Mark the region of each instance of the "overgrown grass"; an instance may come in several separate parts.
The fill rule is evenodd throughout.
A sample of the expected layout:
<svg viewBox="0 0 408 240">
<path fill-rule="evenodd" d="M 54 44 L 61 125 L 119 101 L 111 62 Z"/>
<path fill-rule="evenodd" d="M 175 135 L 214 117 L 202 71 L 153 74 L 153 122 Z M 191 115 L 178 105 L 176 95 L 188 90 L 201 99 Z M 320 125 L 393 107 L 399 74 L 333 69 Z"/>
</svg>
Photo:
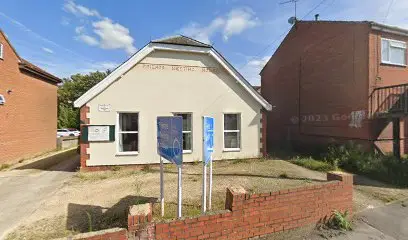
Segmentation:
<svg viewBox="0 0 408 240">
<path fill-rule="evenodd" d="M 310 157 L 304 158 L 301 157 L 297 157 L 292 160 L 290 160 L 290 162 L 295 164 L 312 170 L 324 172 L 335 170 L 336 170 L 336 167 L 333 165 L 329 163 L 322 161 L 316 160 Z"/>
<path fill-rule="evenodd" d="M 296 157 L 289 162 L 314 170 L 324 172 L 339 169 L 343 169 L 347 171 L 363 175 L 381 181 L 404 187 L 408 186 L 408 160 L 406 156 L 398 159 L 391 155 L 384 155 L 380 153 L 365 151 L 361 145 L 354 144 L 354 141 L 340 146 L 330 146 L 325 153 L 320 153 L 321 157 Z"/>
<path fill-rule="evenodd" d="M 329 147 L 325 160 L 333 165 L 337 166 L 348 171 L 364 175 L 374 179 L 400 186 L 408 186 L 408 160 L 405 158 L 398 159 L 391 155 L 384 155 L 380 153 L 364 151 L 362 147 L 351 142 L 346 145 Z"/>
<path fill-rule="evenodd" d="M 4 170 L 10 167 L 12 165 L 8 164 L 1 164 L 0 167 L 0 171 L 3 170 Z"/>
</svg>

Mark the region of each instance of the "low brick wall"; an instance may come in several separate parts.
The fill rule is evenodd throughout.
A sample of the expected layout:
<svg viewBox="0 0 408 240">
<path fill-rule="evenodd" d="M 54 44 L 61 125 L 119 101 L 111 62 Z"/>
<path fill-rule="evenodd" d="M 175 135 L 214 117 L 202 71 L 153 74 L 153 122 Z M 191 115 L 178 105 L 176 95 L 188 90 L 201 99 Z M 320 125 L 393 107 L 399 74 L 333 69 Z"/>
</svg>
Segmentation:
<svg viewBox="0 0 408 240">
<path fill-rule="evenodd" d="M 210 239 L 249 239 L 312 224 L 325 221 L 331 216 L 334 210 L 352 212 L 353 176 L 348 174 L 333 172 L 327 174 L 328 183 L 259 194 L 247 194 L 244 188 L 235 187 L 227 188 L 226 201 L 226 209 L 223 213 L 204 215 L 194 218 L 189 218 L 157 223 L 152 222 L 152 205 L 148 203 L 143 205 L 132 206 L 129 210 L 128 221 L 128 230 L 109 230 L 115 235 L 89 233 L 93 236 L 72 239 L 123 240 L 127 239 L 138 240 L 177 240 L 182 239 L 187 240 Z"/>
<path fill-rule="evenodd" d="M 231 188 L 227 189 L 226 201 L 226 208 L 227 212 L 218 214 L 208 215 L 169 222 L 155 224 L 155 232 L 145 239 L 169 240 L 184 239 L 246 239 L 270 234 L 316 223 L 327 220 L 332 214 L 334 210 L 347 211 L 352 214 L 352 198 L 353 176 L 348 174 L 338 173 L 333 172 L 326 175 L 329 182 L 323 184 L 258 194 L 248 194 L 241 188 Z M 138 218 L 143 220 L 148 228 L 152 228 L 152 225 L 145 221 L 149 218 Z"/>
</svg>

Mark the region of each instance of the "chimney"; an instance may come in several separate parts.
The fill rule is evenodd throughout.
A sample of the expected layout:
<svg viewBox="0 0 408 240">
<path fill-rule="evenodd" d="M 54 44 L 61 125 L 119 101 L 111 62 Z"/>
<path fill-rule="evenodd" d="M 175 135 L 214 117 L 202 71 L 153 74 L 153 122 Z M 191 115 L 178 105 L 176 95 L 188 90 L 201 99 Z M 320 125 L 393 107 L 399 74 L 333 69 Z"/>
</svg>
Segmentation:
<svg viewBox="0 0 408 240">
<path fill-rule="evenodd" d="M 315 14 L 315 21 L 318 21 L 319 19 L 319 14 Z"/>
</svg>

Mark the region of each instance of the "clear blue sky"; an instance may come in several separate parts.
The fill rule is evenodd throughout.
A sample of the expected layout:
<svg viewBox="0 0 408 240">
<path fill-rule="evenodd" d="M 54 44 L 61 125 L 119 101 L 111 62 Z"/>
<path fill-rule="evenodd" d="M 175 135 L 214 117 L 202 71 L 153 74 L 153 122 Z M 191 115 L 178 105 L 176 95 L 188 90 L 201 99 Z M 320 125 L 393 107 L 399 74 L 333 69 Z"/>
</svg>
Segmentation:
<svg viewBox="0 0 408 240">
<path fill-rule="evenodd" d="M 21 56 L 60 77 L 67 77 L 72 74 L 114 68 L 128 58 L 130 54 L 144 46 L 151 40 L 177 34 L 184 34 L 205 42 L 211 42 L 252 84 L 259 84 L 259 71 L 267 59 L 273 54 L 290 27 L 286 20 L 295 13 L 293 4 L 279 5 L 280 0 L 184 0 L 162 1 L 140 0 L 136 1 L 126 0 L 38 0 L 34 1 L 20 0 L 2 0 L 0 12 L 0 27 L 7 35 Z M 323 20 L 373 20 L 403 27 L 408 27 L 408 0 L 394 0 L 390 8 L 391 0 L 298 0 L 298 18 L 312 19 L 317 12 Z"/>
</svg>

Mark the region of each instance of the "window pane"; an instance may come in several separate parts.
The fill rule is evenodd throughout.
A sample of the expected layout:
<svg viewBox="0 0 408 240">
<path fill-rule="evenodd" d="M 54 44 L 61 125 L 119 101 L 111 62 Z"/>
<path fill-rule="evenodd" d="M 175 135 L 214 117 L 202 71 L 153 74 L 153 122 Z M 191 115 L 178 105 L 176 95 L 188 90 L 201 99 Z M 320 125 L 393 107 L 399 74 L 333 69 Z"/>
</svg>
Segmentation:
<svg viewBox="0 0 408 240">
<path fill-rule="evenodd" d="M 138 133 L 122 133 L 124 134 L 120 134 L 120 140 L 119 138 L 120 143 L 119 146 L 120 152 L 138 151 Z"/>
<path fill-rule="evenodd" d="M 120 113 L 120 130 L 123 131 L 138 131 L 138 113 Z"/>
<path fill-rule="evenodd" d="M 181 116 L 183 120 L 182 123 L 183 121 L 183 129 L 181 130 L 186 131 L 191 131 L 191 114 L 175 114 L 175 116 Z"/>
<path fill-rule="evenodd" d="M 405 53 L 405 49 L 400 48 L 396 48 L 392 47 L 390 49 L 390 62 L 398 64 L 405 64 L 405 58 L 406 60 Z"/>
<path fill-rule="evenodd" d="M 385 40 L 382 40 L 382 49 L 381 51 L 382 61 L 384 61 L 388 62 L 389 60 L 389 41 Z"/>
<path fill-rule="evenodd" d="M 237 132 L 227 132 L 225 133 L 224 134 L 224 148 L 240 148 L 239 137 L 239 133 Z"/>
<path fill-rule="evenodd" d="M 183 150 L 192 150 L 191 137 L 191 133 L 183 133 Z"/>
<path fill-rule="evenodd" d="M 398 42 L 390 41 L 390 45 L 391 47 L 406 48 L 406 44 L 402 42 Z"/>
<path fill-rule="evenodd" d="M 238 125 L 239 127 L 238 118 L 238 114 L 225 114 L 224 117 L 224 130 L 239 130 Z"/>
</svg>

